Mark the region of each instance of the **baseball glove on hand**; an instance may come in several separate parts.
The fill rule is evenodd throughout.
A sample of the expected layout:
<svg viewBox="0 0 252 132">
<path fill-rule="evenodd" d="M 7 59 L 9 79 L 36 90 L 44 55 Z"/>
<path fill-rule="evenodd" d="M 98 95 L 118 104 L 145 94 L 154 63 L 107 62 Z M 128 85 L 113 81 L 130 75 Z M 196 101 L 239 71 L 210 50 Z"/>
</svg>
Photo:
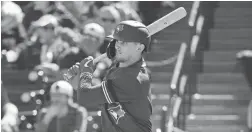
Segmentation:
<svg viewBox="0 0 252 132">
<path fill-rule="evenodd" d="M 94 58 L 90 56 L 86 58 L 87 59 L 82 60 L 80 65 L 82 66 L 81 69 L 80 80 L 79 87 L 82 88 L 90 88 L 92 85 L 93 74 L 95 66 L 93 62 Z"/>
</svg>

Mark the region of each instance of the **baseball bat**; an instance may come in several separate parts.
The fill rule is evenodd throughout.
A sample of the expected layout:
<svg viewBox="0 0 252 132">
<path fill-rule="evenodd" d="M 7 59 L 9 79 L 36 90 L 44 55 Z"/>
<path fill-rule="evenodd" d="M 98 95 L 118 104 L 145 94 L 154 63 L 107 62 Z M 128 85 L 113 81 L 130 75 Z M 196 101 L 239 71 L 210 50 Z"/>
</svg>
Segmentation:
<svg viewBox="0 0 252 132">
<path fill-rule="evenodd" d="M 146 27 L 149 31 L 149 36 L 151 36 L 160 31 L 171 25 L 185 17 L 187 14 L 186 10 L 182 7 L 180 7 L 166 15 L 152 23 Z M 105 53 L 103 54 L 102 55 L 98 57 L 93 60 L 94 64 L 98 63 L 101 60 L 107 57 L 107 54 Z M 68 80 L 73 77 L 71 76 L 67 76 L 67 73 L 66 73 L 62 76 L 64 76 L 65 80 Z M 82 60 L 80 63 L 82 64 Z"/>
<path fill-rule="evenodd" d="M 147 26 L 147 28 L 149 31 L 149 36 L 151 36 L 160 31 L 173 24 L 186 16 L 187 14 L 186 10 L 182 7 L 180 7 L 166 15 L 159 19 Z"/>
</svg>

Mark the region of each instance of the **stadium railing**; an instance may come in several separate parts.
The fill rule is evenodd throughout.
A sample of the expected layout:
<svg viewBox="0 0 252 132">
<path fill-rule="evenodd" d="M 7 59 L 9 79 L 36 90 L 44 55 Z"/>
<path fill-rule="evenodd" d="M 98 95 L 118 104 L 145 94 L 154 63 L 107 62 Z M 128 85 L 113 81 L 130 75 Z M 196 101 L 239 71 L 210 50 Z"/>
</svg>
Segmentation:
<svg viewBox="0 0 252 132">
<path fill-rule="evenodd" d="M 181 44 L 180 48 L 174 69 L 173 74 L 171 81 L 170 88 L 170 98 L 168 106 L 163 106 L 162 113 L 161 125 L 160 127 L 162 132 L 183 132 L 186 127 L 186 119 L 187 115 L 191 113 L 192 97 L 197 91 L 197 76 L 200 71 L 201 66 L 202 68 L 202 63 L 201 59 L 203 55 L 200 45 L 201 45 L 201 39 L 202 33 L 204 29 L 203 27 L 205 23 L 205 19 L 200 10 L 201 3 L 200 1 L 196 1 L 192 3 L 192 7 L 188 21 L 188 26 L 191 31 L 191 38 L 188 44 L 184 43 Z"/>
</svg>

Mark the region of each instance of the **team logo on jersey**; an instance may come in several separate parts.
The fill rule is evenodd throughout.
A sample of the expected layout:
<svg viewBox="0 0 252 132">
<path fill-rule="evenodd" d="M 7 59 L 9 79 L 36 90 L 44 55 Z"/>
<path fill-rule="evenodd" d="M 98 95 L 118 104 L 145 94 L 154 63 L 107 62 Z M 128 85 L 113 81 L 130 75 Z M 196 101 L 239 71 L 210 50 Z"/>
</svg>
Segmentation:
<svg viewBox="0 0 252 132">
<path fill-rule="evenodd" d="M 124 25 L 118 25 L 116 28 L 115 32 L 117 33 L 121 31 L 123 31 Z"/>
<path fill-rule="evenodd" d="M 124 117 L 125 113 L 125 112 L 122 108 L 122 107 L 120 104 L 115 107 L 110 107 L 108 110 L 108 111 L 112 117 L 114 119 L 116 124 L 118 124 L 120 118 L 123 117 Z"/>
</svg>

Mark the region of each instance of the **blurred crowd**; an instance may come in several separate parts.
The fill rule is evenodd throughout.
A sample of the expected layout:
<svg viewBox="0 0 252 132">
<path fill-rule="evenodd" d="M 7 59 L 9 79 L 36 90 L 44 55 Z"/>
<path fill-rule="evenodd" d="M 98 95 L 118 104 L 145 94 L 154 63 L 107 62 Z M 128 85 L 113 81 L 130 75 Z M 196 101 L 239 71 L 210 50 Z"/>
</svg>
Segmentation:
<svg viewBox="0 0 252 132">
<path fill-rule="evenodd" d="M 105 36 L 111 33 L 113 28 L 122 20 L 136 20 L 141 21 L 141 20 L 138 14 L 132 7 L 130 2 L 57 2 L 39 1 L 37 2 L 20 2 L 16 3 L 12 2 L 2 2 L 2 22 L 1 26 L 2 30 L 2 58 L 5 57 L 8 63 L 15 63 L 15 68 L 22 69 L 29 68 L 33 68 L 37 65 L 45 63 L 54 63 L 58 65 L 60 69 L 68 68 L 74 64 L 87 56 L 91 56 L 95 57 L 104 52 L 107 46 L 108 40 L 105 40 Z"/>
<path fill-rule="evenodd" d="M 64 131 L 86 131 L 87 117 L 87 112 L 85 108 L 74 103 L 74 89 L 67 82 L 63 81 L 62 74 L 71 66 L 88 56 L 96 57 L 106 52 L 107 46 L 110 40 L 106 39 L 105 36 L 110 35 L 113 31 L 114 27 L 121 21 L 126 20 L 136 20 L 142 22 L 146 25 L 150 24 L 158 18 L 158 12 L 161 7 L 175 8 L 174 2 L 146 1 L 121 1 L 66 1 L 62 2 L 46 1 L 32 1 L 34 2 L 23 1 L 13 2 L 4 0 L 1 4 L 1 50 L 2 70 L 5 68 L 20 70 L 28 69 L 30 71 L 29 78 L 30 81 L 36 81 L 39 76 L 46 76 L 42 80 L 48 84 L 44 92 L 50 96 L 48 105 L 40 110 L 38 114 L 37 125 L 36 131 L 42 132 L 49 131 Z M 16 131 L 17 122 L 14 121 L 18 112 L 18 108 L 9 101 L 7 92 L 1 92 L 5 95 L 2 96 L 2 103 L 5 113 L 2 113 L 2 130 L 7 132 Z M 110 60 L 105 60 L 96 65 L 93 82 L 95 84 L 100 83 L 106 70 L 110 64 Z M 72 127 L 61 128 L 66 123 L 73 123 Z M 54 118 L 59 116 L 59 121 Z M 9 115 L 7 111 L 13 111 Z M 77 118 L 79 121 L 72 121 Z"/>
<path fill-rule="evenodd" d="M 1 13 L 2 22 L 1 26 L 2 44 L 1 50 L 2 65 L 16 69 L 32 69 L 39 65 L 42 65 L 50 63 L 50 66 L 56 66 L 61 70 L 66 69 L 88 56 L 96 57 L 105 52 L 109 41 L 105 37 L 113 32 L 113 28 L 121 21 L 126 20 L 136 20 L 142 22 L 147 25 L 154 21 L 159 17 L 158 12 L 162 6 L 174 8 L 174 3 L 170 2 L 157 2 L 131 1 L 129 2 L 125 1 L 121 2 L 105 1 L 86 2 L 82 1 L 60 2 L 45 1 L 23 2 L 1 2 L 2 9 Z M 102 76 L 102 72 L 110 62 L 109 61 L 97 64 L 97 71 L 95 71 L 95 76 Z"/>
</svg>

